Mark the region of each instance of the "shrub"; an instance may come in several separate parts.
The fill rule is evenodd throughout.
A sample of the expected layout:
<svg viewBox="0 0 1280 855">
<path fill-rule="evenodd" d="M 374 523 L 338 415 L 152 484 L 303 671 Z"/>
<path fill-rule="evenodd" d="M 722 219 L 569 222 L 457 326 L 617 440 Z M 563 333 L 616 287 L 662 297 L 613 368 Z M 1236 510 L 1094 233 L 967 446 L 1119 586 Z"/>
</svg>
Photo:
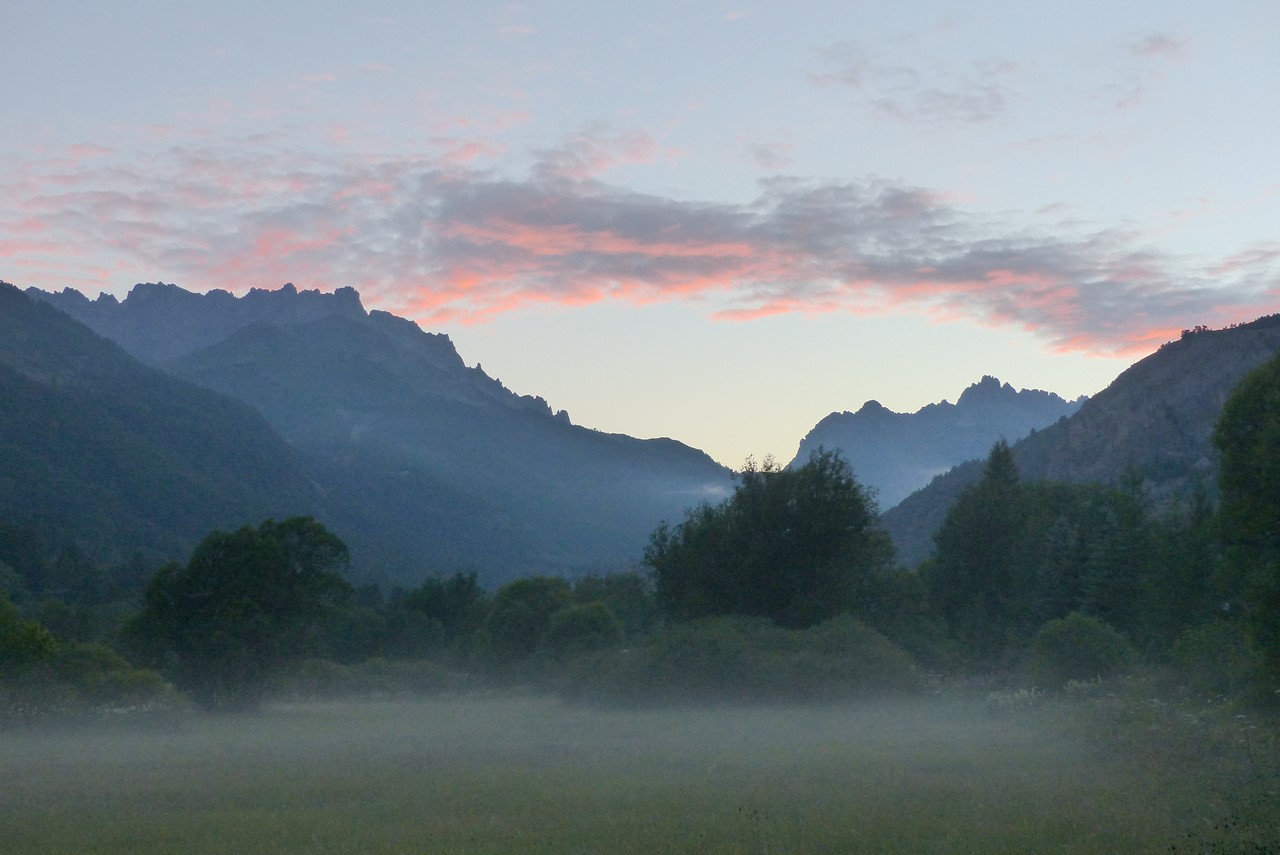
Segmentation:
<svg viewBox="0 0 1280 855">
<path fill-rule="evenodd" d="M 1255 678 L 1260 664 L 1258 653 L 1250 644 L 1243 627 L 1238 622 L 1214 621 L 1209 623 L 1186 629 L 1179 637 L 1173 647 L 1174 661 L 1191 689 L 1208 694 L 1235 694 L 1248 688 Z"/>
<path fill-rule="evenodd" d="M 831 700 L 858 696 L 918 690 L 923 681 L 910 656 L 880 634 L 851 617 L 837 617 L 805 630 L 786 630 L 763 618 L 731 616 L 696 620 L 672 625 L 658 632 L 648 644 L 636 648 L 605 651 L 582 660 L 563 692 L 571 698 L 612 703 L 660 704 L 675 703 Z"/>
<path fill-rule="evenodd" d="M 144 703 L 162 696 L 170 687 L 157 673 L 135 668 L 116 652 L 99 643 L 73 643 L 62 648 L 53 664 L 57 677 L 74 688 L 82 700 L 90 704 L 127 704 Z"/>
<path fill-rule="evenodd" d="M 424 695 L 465 689 L 473 686 L 473 681 L 466 675 L 429 661 L 398 661 L 375 658 L 353 664 L 343 664 L 321 659 L 309 659 L 298 663 L 277 681 L 276 692 L 287 697 L 314 699 L 327 699 L 345 697 L 372 697 Z"/>
<path fill-rule="evenodd" d="M 0 680 L 9 680 L 23 677 L 51 662 L 56 657 L 59 646 L 54 636 L 36 621 L 22 618 L 17 607 L 10 602 L 7 597 L 0 596 Z"/>
<path fill-rule="evenodd" d="M 108 647 L 95 643 L 59 642 L 37 621 L 23 619 L 7 600 L 0 598 L 0 723 L 12 721 L 81 714 L 95 707 L 146 704 L 162 698 L 172 689 L 154 672 L 137 669 Z"/>
<path fill-rule="evenodd" d="M 621 624 L 610 609 L 602 601 L 568 606 L 554 613 L 551 617 L 549 626 L 541 647 L 550 654 L 559 655 L 567 653 L 600 649 L 618 641 L 622 634 Z"/>
<path fill-rule="evenodd" d="M 563 579 L 552 577 L 531 577 L 510 582 L 495 593 L 491 609 L 481 631 L 477 653 L 479 663 L 491 666 L 500 666 L 528 658 L 536 651 L 549 629 L 552 615 L 572 603 L 571 588 Z"/>
<path fill-rule="evenodd" d="M 1037 681 L 1047 685 L 1060 686 L 1070 680 L 1109 676 L 1133 664 L 1137 654 L 1124 636 L 1098 619 L 1073 612 L 1064 618 L 1052 620 L 1043 625 L 1032 640 L 1030 647 L 1030 663 L 1032 676 Z"/>
</svg>

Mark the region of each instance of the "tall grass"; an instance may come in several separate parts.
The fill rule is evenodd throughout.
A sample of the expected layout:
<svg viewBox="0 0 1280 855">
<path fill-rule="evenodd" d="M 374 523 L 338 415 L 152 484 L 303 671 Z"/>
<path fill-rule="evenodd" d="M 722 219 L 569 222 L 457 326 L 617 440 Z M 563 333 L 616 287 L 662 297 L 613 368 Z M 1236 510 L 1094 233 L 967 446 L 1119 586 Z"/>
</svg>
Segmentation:
<svg viewBox="0 0 1280 855">
<path fill-rule="evenodd" d="M 932 699 L 825 706 L 593 711 L 542 696 L 468 695 L 448 699 L 280 704 L 257 716 L 179 716 L 144 727 L 127 723 L 0 733 L 0 850 L 15 853 L 202 853 L 799 852 L 1162 852 L 1206 837 L 1201 816 L 1229 816 L 1204 787 L 1205 776 L 1223 775 L 1220 756 L 1201 756 L 1198 768 L 1167 768 L 1158 752 L 1121 750 L 1036 710 L 993 714 L 980 703 Z"/>
</svg>

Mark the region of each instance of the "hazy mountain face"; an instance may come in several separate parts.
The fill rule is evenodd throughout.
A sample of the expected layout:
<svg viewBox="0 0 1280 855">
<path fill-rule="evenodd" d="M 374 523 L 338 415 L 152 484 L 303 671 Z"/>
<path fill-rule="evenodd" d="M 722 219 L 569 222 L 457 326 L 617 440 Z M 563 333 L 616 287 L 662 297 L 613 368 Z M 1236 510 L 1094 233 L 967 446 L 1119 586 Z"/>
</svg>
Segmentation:
<svg viewBox="0 0 1280 855">
<path fill-rule="evenodd" d="M 241 299 L 221 291 L 199 296 L 172 285 L 140 285 L 122 302 L 105 296 L 91 302 L 74 291 L 35 293 L 142 358 L 198 384 L 242 400 L 262 412 L 273 428 L 306 454 L 327 484 L 338 530 L 387 574 L 404 580 L 473 564 L 490 584 L 530 573 L 619 568 L 638 561 L 649 533 L 663 519 L 679 520 L 688 506 L 727 494 L 730 473 L 703 453 L 671 440 L 642 440 L 576 427 L 539 397 L 516 395 L 477 367 L 467 368 L 447 336 L 424 333 L 413 323 L 383 312 L 367 313 L 351 288 L 327 295 L 286 287 L 277 292 L 253 291 Z"/>
<path fill-rule="evenodd" d="M 300 456 L 284 443 L 252 408 L 140 364 L 115 345 L 61 313 L 0 282 L 0 515 L 7 523 L 34 527 L 55 545 L 82 544 L 99 559 L 119 560 L 138 552 L 158 558 L 175 558 L 213 527 L 238 527 L 264 515 L 314 512 L 321 502 L 317 489 L 303 473 Z"/>
<path fill-rule="evenodd" d="M 1084 403 L 1075 414 L 1013 444 L 1013 454 L 1022 479 L 1117 484 L 1128 472 L 1139 476 L 1150 499 L 1158 505 L 1176 502 L 1198 487 L 1213 491 L 1216 478 L 1216 455 L 1210 438 L 1227 396 L 1247 373 L 1280 351 L 1280 316 L 1271 316 L 1227 330 L 1189 332 L 1127 369 L 1110 386 Z M 964 464 L 940 477 L 884 514 L 884 521 L 898 547 L 900 559 L 912 566 L 929 555 L 933 536 L 960 490 L 981 477 L 981 464 Z"/>
<path fill-rule="evenodd" d="M 912 414 L 892 412 L 875 401 L 869 401 L 857 412 L 832 413 L 818 423 L 800 444 L 793 466 L 803 464 L 818 447 L 840 451 L 851 465 L 860 482 L 876 490 L 882 510 L 892 507 L 916 490 L 927 485 L 932 478 L 965 461 L 984 456 L 995 441 L 1003 438 L 1010 443 L 1076 412 L 1083 400 L 1067 401 L 1054 394 L 1037 390 L 1018 391 L 989 375 L 965 390 L 954 405 L 946 401 L 929 405 Z"/>
</svg>

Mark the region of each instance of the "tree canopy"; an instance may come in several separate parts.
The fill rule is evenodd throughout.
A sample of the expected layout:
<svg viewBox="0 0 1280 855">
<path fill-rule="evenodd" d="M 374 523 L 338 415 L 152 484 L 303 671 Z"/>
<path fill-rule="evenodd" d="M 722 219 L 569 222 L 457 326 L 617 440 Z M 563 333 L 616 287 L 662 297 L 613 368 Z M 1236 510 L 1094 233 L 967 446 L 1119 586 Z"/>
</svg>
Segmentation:
<svg viewBox="0 0 1280 855">
<path fill-rule="evenodd" d="M 1280 357 L 1276 357 L 1247 375 L 1229 396 L 1215 430 L 1214 441 L 1221 455 L 1220 483 L 1221 493 L 1220 513 L 1229 566 L 1245 605 L 1252 640 L 1263 657 L 1267 674 L 1263 679 L 1272 688 L 1280 684 Z"/>
<path fill-rule="evenodd" d="M 733 614 L 763 616 L 787 627 L 807 627 L 835 615 L 858 610 L 872 575 L 888 566 L 893 554 L 888 537 L 878 525 L 876 504 L 869 490 L 857 482 L 847 462 L 838 453 L 818 449 L 804 466 L 786 470 L 767 461 L 762 467 L 749 463 L 739 475 L 734 494 L 720 505 L 705 504 L 690 512 L 679 526 L 661 525 L 652 535 L 644 560 L 654 575 L 659 605 L 668 616 L 685 618 Z"/>
<path fill-rule="evenodd" d="M 993 446 L 981 481 L 966 489 L 952 506 L 935 537 L 935 557 L 922 568 L 934 606 L 943 617 L 967 659 L 987 665 L 1002 665 L 1045 623 L 1078 612 L 1106 623 L 1143 645 L 1169 645 L 1190 621 L 1204 620 L 1211 594 L 1205 568 L 1212 563 L 1204 496 L 1157 519 L 1149 509 L 1141 478 L 1132 471 L 1119 486 L 1020 481 L 1009 447 L 1002 441 Z"/>
<path fill-rule="evenodd" d="M 935 604 L 950 623 L 954 634 L 971 655 L 986 659 L 1005 646 L 1014 616 L 1008 613 L 1026 600 L 1015 587 L 1019 579 L 1016 568 L 1025 507 L 1022 486 L 1009 446 L 1002 439 L 991 448 L 982 480 L 964 491 L 952 506 L 935 537 L 936 558 L 929 575 Z"/>
<path fill-rule="evenodd" d="M 231 532 L 214 531 L 199 544 L 185 568 L 172 563 L 157 573 L 145 592 L 143 608 L 126 630 L 137 650 L 203 706 L 211 708 L 251 708 L 258 705 L 271 677 L 287 662 L 318 650 L 325 617 L 351 597 L 351 587 L 337 571 L 348 562 L 348 547 L 322 525 L 309 517 L 294 517 L 278 523 L 272 520 Z"/>
</svg>

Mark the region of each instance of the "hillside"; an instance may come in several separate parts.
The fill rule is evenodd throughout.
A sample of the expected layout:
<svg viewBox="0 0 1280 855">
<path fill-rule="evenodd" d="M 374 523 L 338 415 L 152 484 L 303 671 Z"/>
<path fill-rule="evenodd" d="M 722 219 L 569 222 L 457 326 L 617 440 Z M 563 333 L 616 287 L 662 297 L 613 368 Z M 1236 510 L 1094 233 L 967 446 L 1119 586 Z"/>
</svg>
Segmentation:
<svg viewBox="0 0 1280 855">
<path fill-rule="evenodd" d="M 120 348 L 47 305 L 29 298 L 11 285 L 0 283 L 0 504 L 0 516 L 8 523 L 38 528 L 51 545 L 73 545 L 104 560 L 117 560 L 139 552 L 157 559 L 178 558 L 213 527 L 234 527 L 268 517 L 315 510 L 320 494 L 304 473 L 301 458 L 249 407 L 138 363 Z"/>
<path fill-rule="evenodd" d="M 467 368 L 447 336 L 426 333 L 411 322 L 383 312 L 366 312 L 350 288 L 329 296 L 286 288 L 234 298 L 220 292 L 201 297 L 170 285 L 142 285 L 121 302 L 105 296 L 91 302 L 74 292 L 36 293 L 171 372 L 252 405 L 332 483 L 329 501 L 379 573 L 405 581 L 471 564 L 490 584 L 530 573 L 578 572 L 623 567 L 639 560 L 649 533 L 663 519 L 681 519 L 686 507 L 729 491 L 729 472 L 701 452 L 672 440 L 640 440 L 579 427 L 538 397 L 516 395 L 477 367 Z M 151 327 L 180 326 L 183 335 L 160 334 Z M 265 306 L 260 317 L 244 307 Z"/>
<path fill-rule="evenodd" d="M 1166 506 L 1189 494 L 1198 485 L 1213 489 L 1217 459 L 1211 442 L 1212 431 L 1227 396 L 1246 373 L 1280 351 L 1280 316 L 1273 315 L 1229 329 L 1190 331 L 1127 369 L 1107 388 L 1084 403 L 1076 413 L 1012 445 L 1022 478 L 1115 484 L 1129 471 L 1140 475 L 1153 502 Z M 981 463 L 970 463 L 953 468 L 882 516 L 898 547 L 901 560 L 914 566 L 932 550 L 932 538 L 956 495 L 981 475 Z"/>
<path fill-rule="evenodd" d="M 938 475 L 963 462 L 984 455 L 994 441 L 1003 437 L 1010 443 L 1077 411 L 1083 399 L 1070 402 L 1052 393 L 1038 390 L 1017 390 L 989 375 L 965 389 L 955 404 L 945 401 L 929 405 L 913 413 L 896 413 L 871 400 L 856 412 L 832 413 L 820 421 L 801 442 L 793 466 L 803 464 L 818 447 L 839 451 L 850 463 L 862 483 L 875 489 L 882 509 L 889 509 Z"/>
</svg>

